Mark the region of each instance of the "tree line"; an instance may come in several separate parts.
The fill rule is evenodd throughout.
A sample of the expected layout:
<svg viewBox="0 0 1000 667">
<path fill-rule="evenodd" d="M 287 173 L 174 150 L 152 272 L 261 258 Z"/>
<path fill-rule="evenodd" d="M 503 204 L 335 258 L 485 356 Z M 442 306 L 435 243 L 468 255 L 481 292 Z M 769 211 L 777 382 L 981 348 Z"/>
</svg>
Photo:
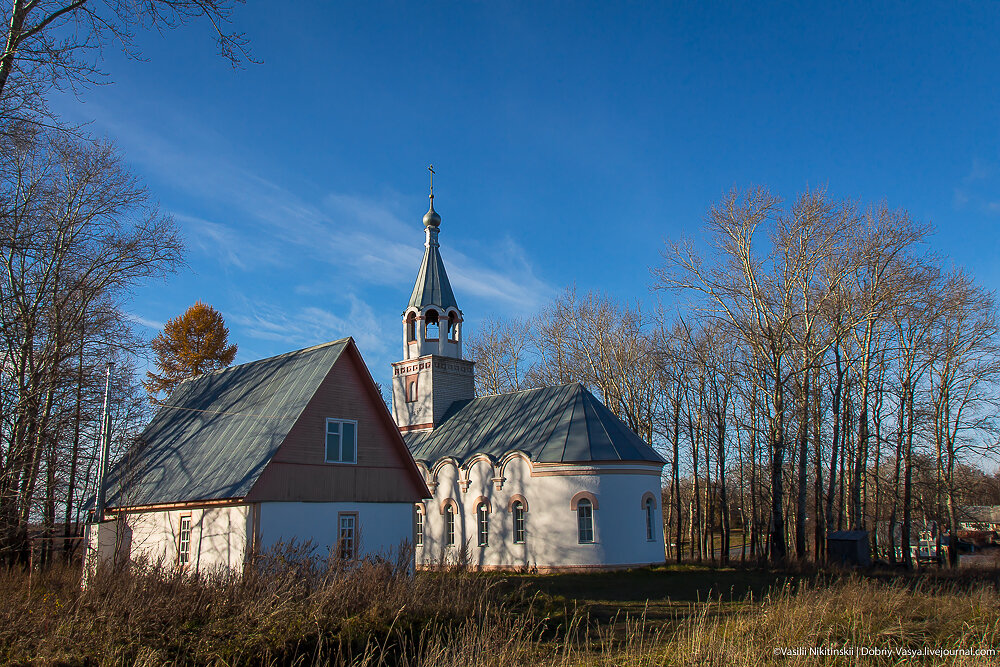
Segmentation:
<svg viewBox="0 0 1000 667">
<path fill-rule="evenodd" d="M 221 54 L 236 64 L 249 59 L 243 35 L 225 31 L 237 0 L 163 0 L 99 3 L 89 0 L 11 0 L 0 3 L 3 36 L 0 54 L 0 562 L 26 560 L 33 540 L 42 542 L 41 558 L 51 558 L 60 544 L 68 549 L 78 537 L 86 499 L 93 493 L 108 364 L 112 363 L 109 427 L 116 452 L 121 451 L 149 418 L 149 403 L 136 371 L 148 344 L 134 331 L 128 308 L 135 288 L 176 271 L 183 261 L 183 240 L 173 220 L 163 212 L 108 138 L 90 135 L 85 127 L 67 124 L 49 107 L 53 91 L 77 92 L 92 84 L 110 82 L 100 63 L 104 49 L 117 48 L 137 57 L 136 36 L 144 27 L 162 30 L 198 20 L 213 28 Z"/>
<path fill-rule="evenodd" d="M 997 454 L 997 382 L 1000 372 L 994 295 L 930 248 L 931 226 L 884 204 L 866 205 L 830 197 L 824 190 L 806 192 L 787 202 L 761 187 L 731 191 L 709 209 L 699 238 L 666 243 L 649 279 L 658 305 L 652 310 L 605 294 L 568 289 L 533 318 L 488 320 L 465 347 L 477 363 L 477 393 L 490 394 L 564 382 L 581 382 L 596 392 L 614 413 L 665 456 L 664 505 L 668 554 L 674 558 L 823 559 L 830 530 L 867 530 L 876 556 L 913 568 L 912 549 L 920 531 L 931 527 L 955 535 L 965 505 L 1000 503 L 1000 475 L 983 472 Z"/>
</svg>

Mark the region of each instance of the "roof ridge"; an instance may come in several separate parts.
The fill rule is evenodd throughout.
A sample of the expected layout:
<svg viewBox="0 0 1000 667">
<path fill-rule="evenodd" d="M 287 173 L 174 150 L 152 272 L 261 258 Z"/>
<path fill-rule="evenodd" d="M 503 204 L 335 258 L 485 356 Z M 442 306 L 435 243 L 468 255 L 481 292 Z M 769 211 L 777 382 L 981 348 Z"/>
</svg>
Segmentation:
<svg viewBox="0 0 1000 667">
<path fill-rule="evenodd" d="M 568 446 L 572 427 L 576 412 L 578 400 L 575 399 L 571 401 L 572 408 L 569 417 L 566 432 L 566 436 L 563 442 L 560 456 L 560 460 L 565 460 L 566 454 L 566 449 Z M 579 401 L 582 405 L 582 400 Z M 582 384 L 578 385 L 582 387 Z"/>
<path fill-rule="evenodd" d="M 475 397 L 468 400 L 473 401 L 495 397 L 508 396 L 515 394 L 533 392 L 533 391 L 550 390 L 562 389 L 572 385 L 577 385 L 583 387 L 582 383 L 575 381 L 565 383 L 556 385 L 549 385 L 538 387 L 532 387 L 524 389 L 520 389 L 504 392 Z"/>
<path fill-rule="evenodd" d="M 624 458 L 621 452 L 616 444 L 614 439 L 608 431 L 608 429 L 604 419 L 598 407 L 592 405 L 591 408 L 594 410 L 597 420 L 605 434 L 612 448 L 621 460 Z M 586 401 L 588 394 L 593 401 L 597 401 L 596 397 L 589 391 L 584 391 L 584 401 Z M 612 414 L 615 414 L 602 402 L 598 401 L 604 409 Z"/>
<path fill-rule="evenodd" d="M 316 350 L 334 345 L 345 343 L 353 338 L 349 336 L 347 337 L 311 346 L 304 348 L 246 362 L 240 364 L 205 372 L 200 374 L 187 377 L 180 381 L 183 383 L 213 375 L 218 375 L 230 371 L 260 363 L 272 361 L 281 358 Z"/>
</svg>

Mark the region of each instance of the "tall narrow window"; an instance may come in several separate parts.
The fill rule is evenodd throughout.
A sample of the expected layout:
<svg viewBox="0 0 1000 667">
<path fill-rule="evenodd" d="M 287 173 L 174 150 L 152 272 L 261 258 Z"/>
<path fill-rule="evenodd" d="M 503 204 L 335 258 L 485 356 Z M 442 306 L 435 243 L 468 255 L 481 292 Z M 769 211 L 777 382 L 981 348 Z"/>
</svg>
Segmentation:
<svg viewBox="0 0 1000 667">
<path fill-rule="evenodd" d="M 416 513 L 415 541 L 417 546 L 422 546 L 424 541 L 424 515 L 422 510 L 418 508 Z"/>
<path fill-rule="evenodd" d="M 579 543 L 591 543 L 594 541 L 593 508 L 590 499 L 581 499 L 577 506 Z"/>
<path fill-rule="evenodd" d="M 646 541 L 654 541 L 655 530 L 654 529 L 654 503 L 652 498 L 648 498 L 645 502 L 646 534 Z"/>
<path fill-rule="evenodd" d="M 417 381 L 418 380 L 414 379 L 409 382 L 408 389 L 408 395 L 407 402 L 416 402 L 418 395 L 418 390 Z"/>
<path fill-rule="evenodd" d="M 350 420 L 327 419 L 326 426 L 325 461 L 329 463 L 357 463 L 357 422 Z"/>
<path fill-rule="evenodd" d="M 489 522 L 489 512 L 486 502 L 480 502 L 477 508 L 478 542 L 478 546 L 483 547 L 488 546 Z"/>
<path fill-rule="evenodd" d="M 180 522 L 178 538 L 178 562 L 181 567 L 187 566 L 190 562 L 191 542 L 191 516 L 187 515 L 180 518 Z"/>
<path fill-rule="evenodd" d="M 454 546 L 455 542 L 455 515 L 454 508 L 449 505 L 446 509 L 445 517 L 446 519 L 446 546 Z"/>
<path fill-rule="evenodd" d="M 519 544 L 525 542 L 525 533 L 524 506 L 522 502 L 518 500 L 513 502 L 512 507 L 513 531 L 513 542 Z"/>
<path fill-rule="evenodd" d="M 338 543 L 339 556 L 343 559 L 352 559 L 356 557 L 357 553 L 357 514 L 342 513 L 338 515 L 339 522 Z"/>
<path fill-rule="evenodd" d="M 454 342 L 458 340 L 458 319 L 456 315 L 453 314 L 449 316 L 448 323 L 448 339 Z"/>
</svg>

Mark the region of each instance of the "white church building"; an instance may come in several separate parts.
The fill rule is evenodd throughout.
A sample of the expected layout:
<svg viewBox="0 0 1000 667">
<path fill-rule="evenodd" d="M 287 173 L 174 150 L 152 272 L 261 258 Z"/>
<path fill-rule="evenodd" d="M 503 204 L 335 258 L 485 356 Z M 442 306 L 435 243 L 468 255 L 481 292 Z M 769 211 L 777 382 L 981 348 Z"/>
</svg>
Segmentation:
<svg viewBox="0 0 1000 667">
<path fill-rule="evenodd" d="M 426 238 L 423 262 L 403 318 L 403 360 L 394 364 L 391 417 L 353 339 L 339 340 L 198 376 L 180 383 L 105 483 L 107 520 L 88 526 L 87 562 L 144 559 L 172 564 L 183 571 L 239 570 L 272 546 L 292 541 L 305 542 L 347 558 L 385 555 L 414 544 L 416 567 L 463 562 L 482 569 L 530 567 L 545 570 L 607 569 L 664 562 L 660 484 L 663 459 L 579 383 L 475 398 L 473 362 L 462 358 L 463 314 L 456 301 L 438 247 L 440 216 L 433 210 L 433 195 L 424 221 Z"/>
<path fill-rule="evenodd" d="M 411 296 L 403 315 L 403 360 L 393 364 L 392 414 L 433 498 L 417 503 L 414 534 L 417 566 L 429 567 L 460 562 L 483 569 L 528 567 L 544 571 L 607 569 L 649 565 L 664 562 L 660 481 L 664 460 L 584 387 L 577 383 L 475 398 L 474 363 L 462 358 L 463 319 L 440 254 L 438 238 L 441 219 L 434 209 L 432 192 L 430 209 L 423 218 L 426 238 L 424 255 Z"/>
</svg>

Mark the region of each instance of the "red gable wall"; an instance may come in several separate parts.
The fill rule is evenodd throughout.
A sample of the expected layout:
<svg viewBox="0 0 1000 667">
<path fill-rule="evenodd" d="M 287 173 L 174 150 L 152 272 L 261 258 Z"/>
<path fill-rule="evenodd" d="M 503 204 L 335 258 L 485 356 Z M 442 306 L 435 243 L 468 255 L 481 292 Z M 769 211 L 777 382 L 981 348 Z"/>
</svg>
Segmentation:
<svg viewBox="0 0 1000 667">
<path fill-rule="evenodd" d="M 337 361 L 247 496 L 247 501 L 415 502 L 430 495 L 352 340 Z M 324 463 L 326 418 L 357 419 L 358 464 Z"/>
</svg>

